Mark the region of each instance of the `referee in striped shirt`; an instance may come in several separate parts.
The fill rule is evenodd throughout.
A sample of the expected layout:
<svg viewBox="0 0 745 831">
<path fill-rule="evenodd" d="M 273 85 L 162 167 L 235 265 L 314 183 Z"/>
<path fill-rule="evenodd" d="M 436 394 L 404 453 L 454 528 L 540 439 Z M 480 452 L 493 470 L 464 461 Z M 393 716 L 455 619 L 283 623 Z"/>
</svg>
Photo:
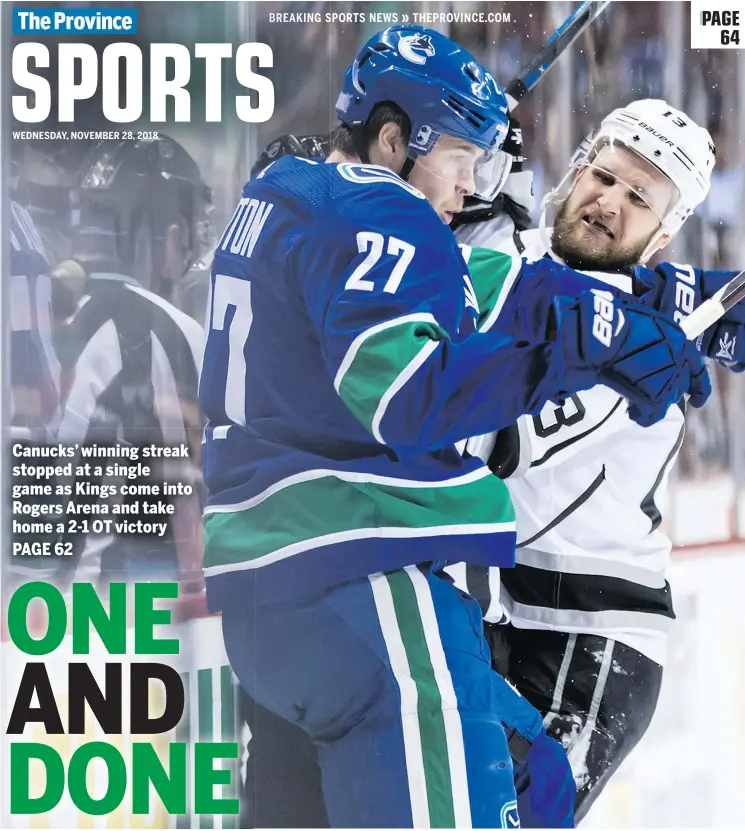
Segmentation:
<svg viewBox="0 0 745 831">
<path fill-rule="evenodd" d="M 163 536 L 68 533 L 74 549 L 69 577 L 96 582 L 174 577 L 197 582 L 201 579 L 201 483 L 198 458 L 202 427 L 197 402 L 197 386 L 203 347 L 203 327 L 168 301 L 178 281 L 208 252 L 211 196 L 192 157 L 176 142 L 164 136 L 150 141 L 103 141 L 91 147 L 82 165 L 78 195 L 79 216 L 73 240 L 72 258 L 60 264 L 54 274 L 80 298 L 74 318 L 61 330 L 58 344 L 63 370 L 64 403 L 57 438 L 64 444 L 93 446 L 110 458 L 90 459 L 92 472 L 96 466 L 148 464 L 150 476 L 136 483 L 187 485 L 193 490 L 187 497 L 140 496 L 107 498 L 108 505 L 120 500 L 123 514 L 103 517 L 118 520 L 168 523 Z M 98 484 L 133 484 L 126 474 L 115 478 L 90 475 L 74 483 L 73 492 Z M 189 447 L 188 457 L 143 458 L 142 449 L 149 447 Z M 65 515 L 68 531 L 81 528 L 69 520 L 98 518 L 93 514 Z M 99 495 L 72 495 L 75 504 L 103 502 Z M 162 511 L 165 502 L 175 506 L 175 513 L 145 513 L 145 509 Z"/>
</svg>

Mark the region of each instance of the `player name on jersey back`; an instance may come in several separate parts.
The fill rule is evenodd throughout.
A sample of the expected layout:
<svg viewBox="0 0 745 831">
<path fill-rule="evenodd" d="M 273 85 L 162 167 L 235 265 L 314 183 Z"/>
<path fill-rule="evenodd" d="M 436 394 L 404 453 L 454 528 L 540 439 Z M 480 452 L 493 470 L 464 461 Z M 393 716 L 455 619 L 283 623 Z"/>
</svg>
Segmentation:
<svg viewBox="0 0 745 831">
<path fill-rule="evenodd" d="M 220 249 L 227 250 L 231 253 L 250 258 L 258 241 L 259 237 L 274 206 L 272 202 L 245 197 L 240 200 L 235 212 L 219 244 Z"/>
</svg>

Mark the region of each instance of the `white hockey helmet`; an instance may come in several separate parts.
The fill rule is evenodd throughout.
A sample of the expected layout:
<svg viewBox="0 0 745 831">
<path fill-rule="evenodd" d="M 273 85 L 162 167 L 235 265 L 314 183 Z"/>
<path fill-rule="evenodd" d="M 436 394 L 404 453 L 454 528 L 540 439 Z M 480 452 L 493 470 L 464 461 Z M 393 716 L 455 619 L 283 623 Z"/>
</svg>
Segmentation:
<svg viewBox="0 0 745 831">
<path fill-rule="evenodd" d="M 590 161 L 597 146 L 618 141 L 641 156 L 658 169 L 677 187 L 679 196 L 660 220 L 665 232 L 673 236 L 709 192 L 711 176 L 715 163 L 715 148 L 709 132 L 695 123 L 684 113 L 672 107 L 660 99 L 643 99 L 617 109 L 604 118 L 591 140 L 585 158 Z"/>
<path fill-rule="evenodd" d="M 678 196 L 660 219 L 661 227 L 650 242 L 641 261 L 647 259 L 659 238 L 664 234 L 672 236 L 678 232 L 685 221 L 707 196 L 715 163 L 715 147 L 709 132 L 691 120 L 687 115 L 661 99 L 641 99 L 613 111 L 603 119 L 598 129 L 583 141 L 571 159 L 569 171 L 560 184 L 544 198 L 541 226 L 545 227 L 547 206 L 552 203 L 557 205 L 563 202 L 569 194 L 576 170 L 592 160 L 601 147 L 617 142 L 638 154 L 665 175 L 677 188 Z"/>
</svg>

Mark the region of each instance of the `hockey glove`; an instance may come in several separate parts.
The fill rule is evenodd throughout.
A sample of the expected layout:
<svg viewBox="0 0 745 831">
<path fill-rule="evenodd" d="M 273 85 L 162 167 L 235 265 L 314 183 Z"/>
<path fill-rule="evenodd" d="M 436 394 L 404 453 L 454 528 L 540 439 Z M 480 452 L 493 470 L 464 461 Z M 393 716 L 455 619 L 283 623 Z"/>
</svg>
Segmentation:
<svg viewBox="0 0 745 831">
<path fill-rule="evenodd" d="M 500 716 L 508 738 L 508 744 L 513 761 L 514 776 L 521 827 L 549 828 L 574 827 L 574 806 L 576 787 L 566 752 L 559 742 L 547 736 L 540 712 L 512 685 L 499 675 L 499 682 L 492 686 L 499 706 Z"/>
<path fill-rule="evenodd" d="M 251 170 L 251 178 L 253 178 L 270 164 L 286 154 L 301 158 L 324 158 L 329 155 L 330 147 L 328 136 L 322 135 L 298 136 L 291 134 L 285 134 L 272 141 L 265 149 L 254 164 Z"/>
<path fill-rule="evenodd" d="M 705 300 L 712 296 L 738 273 L 734 271 L 712 270 L 701 270 L 688 265 L 661 263 L 653 270 L 641 267 L 635 269 L 634 275 L 642 296 L 642 302 L 668 314 L 678 323 L 685 318 Z M 722 318 L 708 328 L 695 342 L 701 353 L 738 373 L 745 371 L 745 303 L 740 302 L 728 311 Z"/>
<path fill-rule="evenodd" d="M 523 155 L 523 139 L 521 126 L 519 122 L 514 116 L 509 116 L 508 131 L 503 145 L 502 150 L 513 157 L 513 161 L 510 173 L 522 172 L 525 159 Z"/>
<path fill-rule="evenodd" d="M 574 828 L 574 807 L 576 795 L 576 786 L 566 752 L 560 743 L 546 734 L 544 727 L 531 744 L 525 761 L 514 761 L 514 776 L 520 822 L 522 828 Z"/>
<path fill-rule="evenodd" d="M 562 375 L 556 380 L 569 392 L 587 388 L 587 372 L 596 372 L 597 380 L 630 400 L 629 416 L 642 426 L 648 426 L 663 418 L 669 406 L 689 393 L 691 406 L 701 407 L 711 394 L 711 386 L 701 355 L 671 318 L 630 298 L 614 297 L 610 292 L 593 289 L 581 292 L 576 299 L 556 297 L 553 304 L 555 314 Z"/>
</svg>

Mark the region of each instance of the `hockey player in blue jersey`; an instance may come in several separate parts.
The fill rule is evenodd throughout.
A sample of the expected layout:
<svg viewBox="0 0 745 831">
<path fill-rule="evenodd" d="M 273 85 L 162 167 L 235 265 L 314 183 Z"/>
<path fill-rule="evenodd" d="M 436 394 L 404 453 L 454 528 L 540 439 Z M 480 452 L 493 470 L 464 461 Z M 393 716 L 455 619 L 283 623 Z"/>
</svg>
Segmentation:
<svg viewBox="0 0 745 831">
<path fill-rule="evenodd" d="M 480 313 L 468 271 L 447 225 L 470 193 L 494 194 L 511 162 L 499 152 L 507 123 L 505 98 L 492 78 L 470 55 L 437 32 L 398 26 L 370 39 L 348 71 L 336 108 L 344 124 L 333 138 L 329 164 L 283 157 L 248 185 L 215 254 L 200 399 L 208 420 L 203 458 L 210 499 L 206 514 L 206 573 L 209 608 L 222 611 L 225 643 L 232 666 L 247 692 L 277 715 L 302 727 L 319 749 L 325 801 L 331 826 L 517 827 L 518 820 L 506 728 L 532 743 L 536 774 L 570 825 L 573 788 L 561 746 L 546 739 L 539 715 L 492 670 L 478 606 L 441 571 L 448 557 L 497 566 L 513 564 L 514 522 L 504 486 L 478 460 L 462 458 L 454 442 L 510 422 L 518 415 L 597 382 L 598 377 L 633 400 L 642 419 L 690 391 L 693 403 L 702 404 L 709 391 L 700 358 L 671 320 L 630 300 L 587 294 L 550 303 L 528 321 L 516 315 L 515 333 L 474 333 Z"/>
</svg>

